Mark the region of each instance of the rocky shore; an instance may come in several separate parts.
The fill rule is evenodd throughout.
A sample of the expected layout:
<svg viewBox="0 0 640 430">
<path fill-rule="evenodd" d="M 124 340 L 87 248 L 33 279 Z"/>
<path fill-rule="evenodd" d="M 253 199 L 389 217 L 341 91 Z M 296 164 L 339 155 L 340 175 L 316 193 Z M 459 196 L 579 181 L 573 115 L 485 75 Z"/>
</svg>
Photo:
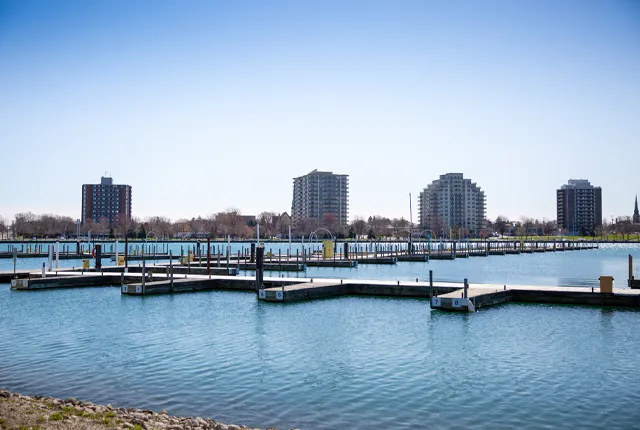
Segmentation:
<svg viewBox="0 0 640 430">
<path fill-rule="evenodd" d="M 26 396 L 16 393 L 0 390 L 0 430 L 30 430 L 67 429 L 76 430 L 119 429 L 148 430 L 152 429 L 165 430 L 245 430 L 249 427 L 217 422 L 212 419 L 170 416 L 166 411 L 156 413 L 150 410 L 131 408 L 115 408 L 110 405 L 103 406 L 70 398 L 66 400 L 48 397 L 36 396 Z"/>
</svg>

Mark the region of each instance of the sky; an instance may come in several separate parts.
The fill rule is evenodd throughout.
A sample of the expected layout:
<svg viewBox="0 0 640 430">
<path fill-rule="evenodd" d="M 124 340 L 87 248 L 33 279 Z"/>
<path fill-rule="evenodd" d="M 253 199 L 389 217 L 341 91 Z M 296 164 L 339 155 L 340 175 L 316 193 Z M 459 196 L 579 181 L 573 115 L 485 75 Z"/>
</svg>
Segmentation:
<svg viewBox="0 0 640 430">
<path fill-rule="evenodd" d="M 293 178 L 317 169 L 350 175 L 349 217 L 375 215 L 409 218 L 409 194 L 413 202 L 413 221 L 417 221 L 417 194 L 444 173 L 461 172 L 485 190 L 488 217 L 556 219 L 555 190 L 572 178 L 583 178 L 602 188 L 604 217 L 632 215 L 635 194 L 640 191 L 640 2 L 632 0 L 402 1 L 70 1 L 0 0 L 0 216 L 10 221 L 17 212 L 51 213 L 80 218 L 82 183 L 98 183 L 106 172 L 119 184 L 133 185 L 133 216 L 204 217 L 235 206 L 245 214 L 291 211 Z"/>
</svg>

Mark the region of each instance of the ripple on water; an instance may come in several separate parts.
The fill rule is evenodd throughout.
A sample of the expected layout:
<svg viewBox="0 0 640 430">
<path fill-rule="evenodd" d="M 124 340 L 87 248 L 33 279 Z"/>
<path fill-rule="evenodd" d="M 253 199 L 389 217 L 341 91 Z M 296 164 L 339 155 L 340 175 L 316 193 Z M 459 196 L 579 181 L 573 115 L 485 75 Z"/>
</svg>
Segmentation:
<svg viewBox="0 0 640 430">
<path fill-rule="evenodd" d="M 257 303 L 253 295 L 230 292 L 212 292 L 141 298 L 121 297 L 117 289 L 102 288 L 50 291 L 22 294 L 0 287 L 0 386 L 27 393 L 81 398 L 116 405 L 166 409 L 175 414 L 209 416 L 222 421 L 264 426 L 313 428 L 550 427 L 578 422 L 582 428 L 633 427 L 637 416 L 639 367 L 634 357 L 640 356 L 639 314 L 635 312 L 583 307 L 510 304 L 467 315 L 430 311 L 425 300 L 348 297 L 287 305 Z"/>
</svg>

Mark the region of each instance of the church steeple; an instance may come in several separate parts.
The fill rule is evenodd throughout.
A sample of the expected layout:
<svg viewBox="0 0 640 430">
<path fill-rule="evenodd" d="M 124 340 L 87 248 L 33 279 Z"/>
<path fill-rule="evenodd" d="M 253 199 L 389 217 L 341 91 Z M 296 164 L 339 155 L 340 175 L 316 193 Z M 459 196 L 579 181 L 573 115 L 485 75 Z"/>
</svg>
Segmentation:
<svg viewBox="0 0 640 430">
<path fill-rule="evenodd" d="M 638 208 L 638 203 L 637 194 L 636 196 L 635 203 L 635 207 L 633 217 L 633 223 L 640 223 L 640 214 Z"/>
</svg>

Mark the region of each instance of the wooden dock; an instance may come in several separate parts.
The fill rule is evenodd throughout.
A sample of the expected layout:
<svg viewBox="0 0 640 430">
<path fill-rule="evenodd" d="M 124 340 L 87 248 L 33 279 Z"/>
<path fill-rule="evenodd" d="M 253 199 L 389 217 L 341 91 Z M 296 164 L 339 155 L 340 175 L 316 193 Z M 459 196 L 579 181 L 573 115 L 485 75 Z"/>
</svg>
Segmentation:
<svg viewBox="0 0 640 430">
<path fill-rule="evenodd" d="M 11 279 L 11 288 L 15 290 L 34 291 L 46 289 L 119 286 L 123 295 L 139 296 L 199 291 L 220 290 L 249 291 L 257 294 L 259 300 L 270 302 L 292 302 L 350 295 L 365 295 L 391 297 L 429 298 L 432 309 L 455 311 L 476 310 L 503 303 L 512 302 L 587 305 L 625 307 L 640 309 L 640 290 L 616 288 L 610 292 L 602 292 L 596 287 L 505 286 L 488 284 L 469 284 L 466 298 L 464 296 L 463 283 L 442 282 L 335 279 L 289 278 L 266 277 L 263 284 L 264 288 L 257 290 L 255 277 L 190 274 L 174 274 L 173 278 L 164 273 L 146 273 L 143 283 L 142 273 L 83 272 L 47 272 L 44 279 L 33 273 L 31 278 Z"/>
</svg>

